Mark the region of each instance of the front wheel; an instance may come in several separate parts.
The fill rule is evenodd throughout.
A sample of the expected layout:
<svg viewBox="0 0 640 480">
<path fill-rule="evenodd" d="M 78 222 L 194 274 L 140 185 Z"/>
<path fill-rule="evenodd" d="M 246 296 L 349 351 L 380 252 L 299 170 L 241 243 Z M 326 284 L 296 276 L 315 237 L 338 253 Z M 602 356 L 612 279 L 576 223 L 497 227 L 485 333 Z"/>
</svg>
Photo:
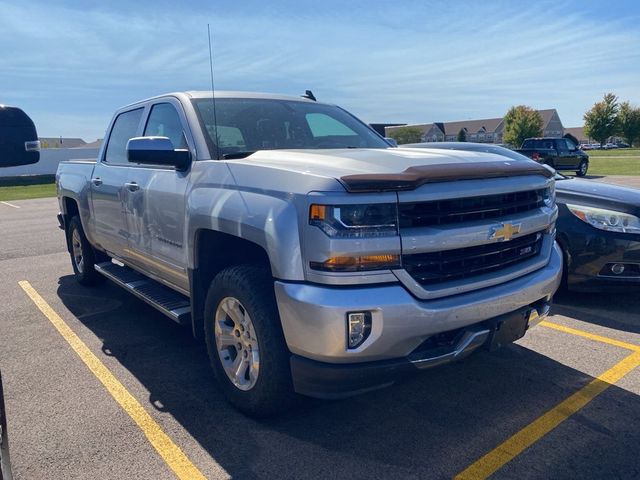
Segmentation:
<svg viewBox="0 0 640 480">
<path fill-rule="evenodd" d="M 579 165 L 578 169 L 575 174 L 579 177 L 583 177 L 587 174 L 588 168 L 588 161 L 586 160 L 582 160 Z"/>
<path fill-rule="evenodd" d="M 268 268 L 257 265 L 240 265 L 227 268 L 219 273 L 212 282 L 207 295 L 205 307 L 205 337 L 211 366 L 225 396 L 238 410 L 255 417 L 264 417 L 278 413 L 291 406 L 297 396 L 293 392 L 289 360 L 290 356 L 282 331 L 273 288 L 273 279 Z"/>
<path fill-rule="evenodd" d="M 101 275 L 95 270 L 96 258 L 96 253 L 86 237 L 79 217 L 75 216 L 70 220 L 67 232 L 67 237 L 73 270 L 77 281 L 81 284 L 87 286 L 96 285 L 104 281 L 105 277 Z"/>
</svg>

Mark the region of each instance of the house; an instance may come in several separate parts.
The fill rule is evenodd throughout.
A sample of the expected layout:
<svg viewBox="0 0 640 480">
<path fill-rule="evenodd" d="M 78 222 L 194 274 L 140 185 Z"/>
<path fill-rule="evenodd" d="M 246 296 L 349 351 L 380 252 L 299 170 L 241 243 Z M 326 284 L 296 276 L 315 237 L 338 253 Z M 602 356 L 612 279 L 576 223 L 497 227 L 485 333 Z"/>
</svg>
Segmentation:
<svg viewBox="0 0 640 480">
<path fill-rule="evenodd" d="M 597 143 L 593 139 L 588 136 L 584 131 L 584 127 L 573 127 L 569 128 L 564 128 L 564 135 L 570 135 L 576 139 L 579 144 L 584 144 Z"/>
<path fill-rule="evenodd" d="M 490 118 L 492 119 L 471 120 L 448 122 L 436 122 L 428 124 L 405 125 L 409 127 L 419 128 L 423 132 L 422 139 L 425 142 L 450 141 L 456 141 L 461 130 L 465 131 L 466 141 L 484 143 L 503 143 L 504 123 L 502 118 Z M 564 133 L 564 128 L 557 112 L 556 109 L 537 110 L 543 121 L 543 136 L 556 137 L 562 137 Z M 387 137 L 395 130 L 404 127 L 388 127 L 385 129 Z"/>
</svg>

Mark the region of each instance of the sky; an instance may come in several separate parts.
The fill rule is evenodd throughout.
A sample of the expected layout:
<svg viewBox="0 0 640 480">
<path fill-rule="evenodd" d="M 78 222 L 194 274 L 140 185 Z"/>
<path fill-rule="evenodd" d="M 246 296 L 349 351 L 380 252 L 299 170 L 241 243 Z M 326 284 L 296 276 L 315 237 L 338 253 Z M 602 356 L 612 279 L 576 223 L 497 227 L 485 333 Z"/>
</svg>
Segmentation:
<svg viewBox="0 0 640 480">
<path fill-rule="evenodd" d="M 524 104 L 538 109 L 556 108 L 565 127 L 581 126 L 583 113 L 607 92 L 614 92 L 622 99 L 640 105 L 640 2 L 610 0 L 470 2 L 460 1 L 292 1 L 216 0 L 181 2 L 159 0 L 89 2 L 85 0 L 0 2 L 0 104 L 20 106 L 34 119 L 40 136 L 82 137 L 88 142 L 102 137 L 113 112 L 122 105 L 170 91 L 211 90 L 206 24 L 212 25 L 215 85 L 217 90 L 242 90 L 300 95 L 310 88 L 319 100 L 340 105 L 367 122 L 425 123 L 503 116 L 510 106 Z"/>
</svg>

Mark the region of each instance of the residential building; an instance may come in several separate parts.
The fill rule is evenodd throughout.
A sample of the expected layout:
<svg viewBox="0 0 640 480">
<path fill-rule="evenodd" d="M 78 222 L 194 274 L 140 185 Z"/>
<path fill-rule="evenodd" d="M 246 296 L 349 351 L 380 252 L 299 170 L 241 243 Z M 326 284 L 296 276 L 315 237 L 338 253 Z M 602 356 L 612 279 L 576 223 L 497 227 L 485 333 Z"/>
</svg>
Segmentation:
<svg viewBox="0 0 640 480">
<path fill-rule="evenodd" d="M 493 119 L 470 120 L 450 122 L 437 122 L 426 124 L 405 125 L 409 127 L 419 128 L 423 132 L 422 139 L 425 142 L 450 141 L 456 141 L 461 130 L 465 131 L 466 141 L 484 143 L 503 143 L 504 123 L 502 118 L 491 118 Z M 562 137 L 564 134 L 564 128 L 557 112 L 556 109 L 537 110 L 543 121 L 543 136 L 556 137 Z M 404 127 L 387 127 L 385 131 L 388 137 L 393 131 Z"/>
</svg>

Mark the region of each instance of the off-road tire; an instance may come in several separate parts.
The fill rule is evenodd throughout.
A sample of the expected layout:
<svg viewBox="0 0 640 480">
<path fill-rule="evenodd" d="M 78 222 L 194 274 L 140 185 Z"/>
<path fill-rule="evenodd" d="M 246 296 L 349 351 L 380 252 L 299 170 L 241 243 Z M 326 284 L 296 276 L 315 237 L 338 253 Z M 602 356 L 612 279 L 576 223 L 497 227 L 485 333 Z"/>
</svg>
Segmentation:
<svg viewBox="0 0 640 480">
<path fill-rule="evenodd" d="M 81 284 L 87 286 L 98 285 L 104 281 L 105 277 L 99 274 L 95 269 L 95 264 L 101 261 L 105 261 L 108 257 L 100 252 L 96 252 L 87 239 L 85 234 L 79 216 L 74 216 L 69 222 L 67 230 L 67 237 L 72 265 L 76 280 Z M 79 245 L 82 255 L 82 262 L 78 263 L 76 252 L 74 249 L 74 243 L 79 241 Z"/>
<path fill-rule="evenodd" d="M 293 391 L 290 366 L 290 354 L 283 335 L 274 292 L 274 282 L 269 267 L 260 265 L 237 265 L 225 269 L 216 275 L 209 288 L 205 304 L 205 338 L 210 362 L 216 378 L 227 400 L 239 410 L 252 417 L 266 417 L 285 411 L 295 403 L 297 396 Z M 234 385 L 224 370 L 216 342 L 215 329 L 215 320 L 216 312 L 222 300 L 229 297 L 237 299 L 251 319 L 259 350 L 259 372 L 254 385 L 248 390 L 243 390 Z"/>
</svg>

